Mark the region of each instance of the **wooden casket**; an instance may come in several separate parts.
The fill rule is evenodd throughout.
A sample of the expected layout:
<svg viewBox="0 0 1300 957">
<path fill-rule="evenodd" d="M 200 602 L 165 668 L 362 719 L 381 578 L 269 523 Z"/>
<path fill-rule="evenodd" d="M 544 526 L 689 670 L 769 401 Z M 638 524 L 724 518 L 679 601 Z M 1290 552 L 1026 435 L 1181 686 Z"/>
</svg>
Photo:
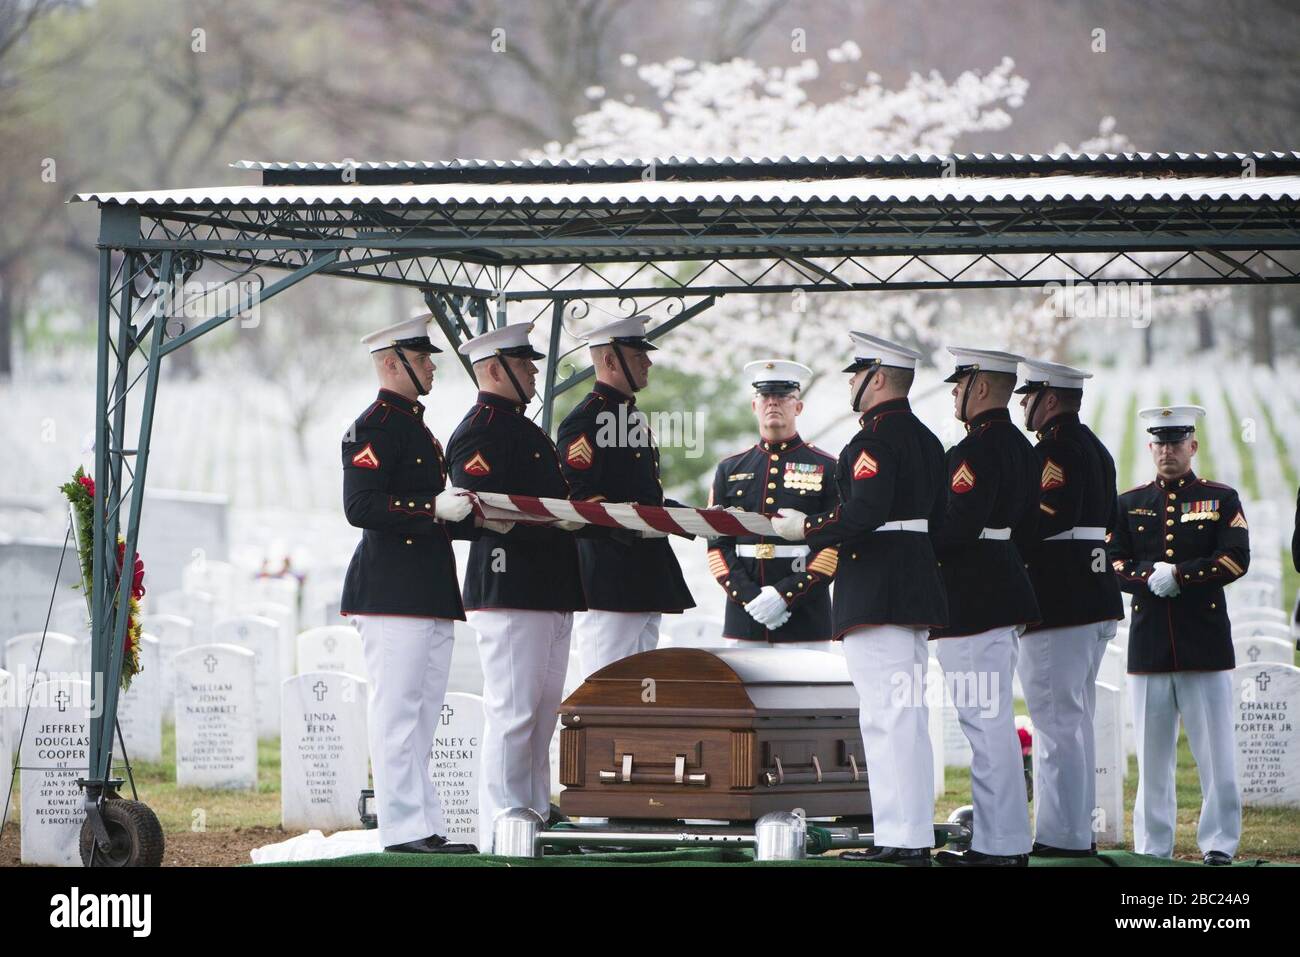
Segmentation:
<svg viewBox="0 0 1300 957">
<path fill-rule="evenodd" d="M 773 811 L 802 808 L 809 817 L 863 816 L 870 811 L 864 754 L 858 723 L 858 700 L 842 658 L 829 652 L 771 649 L 714 650 L 670 648 L 630 656 L 594 673 L 560 705 L 560 808 L 565 815 L 627 819 L 716 819 L 747 822 Z"/>
</svg>

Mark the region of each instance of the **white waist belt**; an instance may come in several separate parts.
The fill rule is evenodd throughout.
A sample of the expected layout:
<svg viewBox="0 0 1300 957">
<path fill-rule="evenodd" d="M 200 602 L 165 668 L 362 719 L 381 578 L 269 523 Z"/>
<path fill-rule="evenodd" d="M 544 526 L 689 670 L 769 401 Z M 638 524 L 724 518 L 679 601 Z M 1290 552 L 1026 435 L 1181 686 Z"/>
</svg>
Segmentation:
<svg viewBox="0 0 1300 957">
<path fill-rule="evenodd" d="M 1045 541 L 1078 540 L 1105 541 L 1106 530 L 1104 527 L 1090 527 L 1078 526 L 1049 537 Z"/>
<path fill-rule="evenodd" d="M 795 544 L 786 545 L 764 544 L 739 544 L 734 547 L 738 556 L 764 559 L 779 558 L 792 558 L 804 556 L 810 553 L 810 546 Z"/>
<path fill-rule="evenodd" d="M 982 529 L 979 539 L 1002 540 L 1009 540 L 1011 535 L 1011 530 L 1009 527 L 1005 528 L 990 528 L 986 527 Z"/>
<path fill-rule="evenodd" d="M 900 520 L 887 522 L 877 527 L 874 531 L 900 531 L 928 533 L 929 529 L 929 524 L 928 519 L 913 519 L 909 520 Z"/>
</svg>

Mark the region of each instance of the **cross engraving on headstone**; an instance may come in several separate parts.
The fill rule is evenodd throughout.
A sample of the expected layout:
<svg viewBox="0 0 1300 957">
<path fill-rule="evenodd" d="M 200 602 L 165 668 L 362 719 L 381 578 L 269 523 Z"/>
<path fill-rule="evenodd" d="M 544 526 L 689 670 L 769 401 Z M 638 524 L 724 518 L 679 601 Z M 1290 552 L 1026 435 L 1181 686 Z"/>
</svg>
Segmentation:
<svg viewBox="0 0 1300 957">
<path fill-rule="evenodd" d="M 69 697 L 66 691 L 62 689 L 56 694 L 55 699 L 57 703 L 57 710 L 60 712 L 65 712 L 67 703 L 69 701 Z"/>
<path fill-rule="evenodd" d="M 1257 661 L 1261 653 L 1258 646 L 1251 646 L 1246 654 L 1252 662 Z"/>
<path fill-rule="evenodd" d="M 213 673 L 219 661 L 212 655 L 210 654 L 205 657 L 203 662 L 208 672 Z"/>
<path fill-rule="evenodd" d="M 337 646 L 337 638 L 330 636 L 325 639 L 324 644 L 326 649 L 330 654 L 334 653 Z"/>
<path fill-rule="evenodd" d="M 318 680 L 312 689 L 315 694 L 318 701 L 323 701 L 325 695 L 328 691 L 328 687 L 322 680 Z"/>
<path fill-rule="evenodd" d="M 449 724 L 452 716 L 455 714 L 455 711 L 450 705 L 444 704 L 441 710 L 442 723 L 444 726 Z"/>
<path fill-rule="evenodd" d="M 1255 678 L 1256 686 L 1262 691 L 1266 691 L 1271 680 L 1269 676 L 1268 672 L 1260 672 Z"/>
</svg>

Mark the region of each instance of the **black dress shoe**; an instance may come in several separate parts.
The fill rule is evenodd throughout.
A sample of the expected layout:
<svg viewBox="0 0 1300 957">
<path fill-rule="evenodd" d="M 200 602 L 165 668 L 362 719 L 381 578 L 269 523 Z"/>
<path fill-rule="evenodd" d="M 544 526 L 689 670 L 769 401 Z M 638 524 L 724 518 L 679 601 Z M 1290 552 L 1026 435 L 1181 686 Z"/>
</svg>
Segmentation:
<svg viewBox="0 0 1300 957">
<path fill-rule="evenodd" d="M 420 840 L 385 847 L 383 851 L 395 853 L 458 854 L 478 854 L 476 845 L 464 843 L 449 843 L 446 838 L 438 835 L 432 835 Z"/>
<path fill-rule="evenodd" d="M 1224 852 L 1211 850 L 1203 856 L 1203 864 L 1211 866 L 1227 866 L 1232 864 L 1232 857 Z"/>
<path fill-rule="evenodd" d="M 1028 867 L 1028 855 L 995 855 L 985 854 L 972 849 L 963 852 L 947 851 L 939 851 L 934 858 L 934 862 L 942 866 L 965 867 Z"/>
<path fill-rule="evenodd" d="M 1094 842 L 1089 849 L 1074 849 L 1060 848 L 1045 844 L 1035 842 L 1030 853 L 1030 857 L 1051 858 L 1087 858 L 1099 856 Z"/>
<path fill-rule="evenodd" d="M 884 846 L 842 852 L 840 860 L 893 864 L 916 867 L 927 867 L 931 865 L 930 848 L 902 848 Z"/>
</svg>

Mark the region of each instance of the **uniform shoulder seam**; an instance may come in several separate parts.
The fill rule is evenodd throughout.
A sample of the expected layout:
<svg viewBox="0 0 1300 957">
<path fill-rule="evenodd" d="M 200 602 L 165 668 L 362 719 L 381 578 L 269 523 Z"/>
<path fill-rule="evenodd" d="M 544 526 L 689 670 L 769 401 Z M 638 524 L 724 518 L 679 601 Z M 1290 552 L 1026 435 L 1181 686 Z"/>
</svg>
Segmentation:
<svg viewBox="0 0 1300 957">
<path fill-rule="evenodd" d="M 1127 494 L 1151 487 L 1154 483 L 1149 481 L 1149 482 L 1141 484 L 1125 490 L 1125 491 L 1120 494 Z"/>
</svg>

